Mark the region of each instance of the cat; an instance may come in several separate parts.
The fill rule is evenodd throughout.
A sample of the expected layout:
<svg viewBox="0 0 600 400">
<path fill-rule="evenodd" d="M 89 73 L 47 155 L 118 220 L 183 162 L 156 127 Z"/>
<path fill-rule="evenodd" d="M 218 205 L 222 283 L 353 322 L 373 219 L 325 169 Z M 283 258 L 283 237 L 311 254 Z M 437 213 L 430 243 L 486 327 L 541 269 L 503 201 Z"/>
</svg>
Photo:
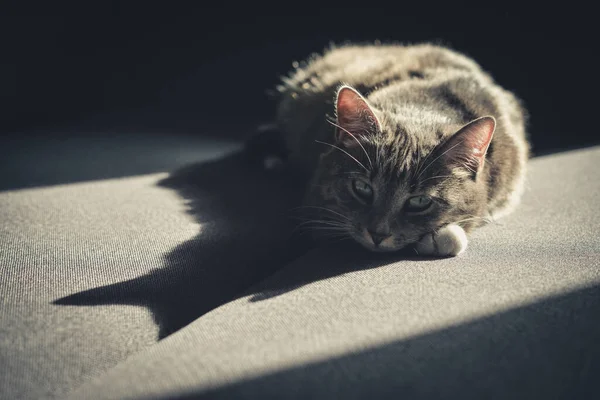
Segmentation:
<svg viewBox="0 0 600 400">
<path fill-rule="evenodd" d="M 333 46 L 301 63 L 294 63 L 294 70 L 276 87 L 277 105 L 275 122 L 263 128 L 263 135 L 271 135 L 269 153 L 262 154 L 266 169 L 283 163 L 307 176 L 308 182 L 303 209 L 314 212 L 306 223 L 317 236 L 350 238 L 371 251 L 388 252 L 411 248 L 419 255 L 445 257 L 460 255 L 468 245 L 467 235 L 475 228 L 509 213 L 518 205 L 522 193 L 529 149 L 525 128 L 528 115 L 520 99 L 494 82 L 493 78 L 468 56 L 444 46 L 427 43 L 410 45 L 373 43 Z"/>
</svg>

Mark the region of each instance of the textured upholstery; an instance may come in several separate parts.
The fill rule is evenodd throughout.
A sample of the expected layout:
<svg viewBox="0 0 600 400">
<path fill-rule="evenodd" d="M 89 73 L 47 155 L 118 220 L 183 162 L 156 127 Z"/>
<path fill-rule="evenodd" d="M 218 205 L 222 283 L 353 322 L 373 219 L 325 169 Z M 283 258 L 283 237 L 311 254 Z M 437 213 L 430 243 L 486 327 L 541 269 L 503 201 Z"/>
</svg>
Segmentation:
<svg viewBox="0 0 600 400">
<path fill-rule="evenodd" d="M 312 250 L 296 258 L 285 239 L 291 223 L 285 217 L 299 193 L 280 177 L 266 177 L 247 169 L 236 155 L 182 169 L 170 175 L 162 173 L 22 189 L 0 191 L 0 398 L 112 398 L 266 398 L 389 398 L 453 396 L 461 398 L 572 398 L 599 392 L 600 361 L 600 217 L 598 213 L 600 193 L 599 147 L 541 157 L 532 161 L 524 200 L 517 212 L 474 233 L 466 254 L 451 259 L 423 260 L 404 255 L 376 256 L 342 245 Z"/>
</svg>

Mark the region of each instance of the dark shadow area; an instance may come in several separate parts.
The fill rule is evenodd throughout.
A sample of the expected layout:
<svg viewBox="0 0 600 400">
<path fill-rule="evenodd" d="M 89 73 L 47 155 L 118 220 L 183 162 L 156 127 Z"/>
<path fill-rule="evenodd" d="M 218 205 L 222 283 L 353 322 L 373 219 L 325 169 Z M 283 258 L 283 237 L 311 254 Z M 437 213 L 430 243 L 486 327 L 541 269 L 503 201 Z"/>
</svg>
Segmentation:
<svg viewBox="0 0 600 400">
<path fill-rule="evenodd" d="M 319 362 L 299 366 L 213 390 L 189 394 L 176 398 L 183 399 L 217 398 L 354 399 L 404 399 L 587 399 L 600 398 L 600 322 L 600 286 L 594 286 L 445 329 Z"/>
<path fill-rule="evenodd" d="M 164 265 L 151 273 L 134 279 L 77 293 L 55 301 L 55 304 L 87 306 L 105 304 L 128 304 L 148 307 L 153 314 L 162 338 L 175 331 L 212 309 L 232 299 L 242 291 L 270 274 L 299 252 L 298 243 L 287 241 L 294 222 L 289 218 L 289 211 L 300 197 L 301 185 L 293 184 L 282 175 L 270 175 L 250 167 L 241 153 L 236 153 L 219 160 L 190 166 L 173 173 L 159 185 L 175 190 L 187 201 L 188 211 L 201 224 L 200 233 L 192 240 L 183 243 L 165 256 Z"/>
<path fill-rule="evenodd" d="M 302 254 L 286 266 L 286 273 L 280 276 L 275 281 L 268 280 L 250 288 L 239 296 L 250 296 L 249 301 L 256 302 L 270 299 L 292 291 L 314 282 L 328 279 L 340 275 L 379 267 L 383 265 L 404 261 L 417 262 L 430 260 L 432 258 L 416 256 L 412 249 L 407 249 L 392 253 L 373 253 L 363 248 L 352 240 L 348 239 L 337 243 L 325 243 L 319 248 L 313 247 L 311 252 Z"/>
<path fill-rule="evenodd" d="M 302 179 L 291 175 L 286 171 L 267 173 L 251 164 L 244 153 L 238 152 L 218 160 L 189 166 L 172 174 L 159 185 L 175 190 L 186 200 L 189 212 L 201 226 L 201 231 L 194 239 L 183 243 L 167 254 L 163 266 L 146 275 L 130 280 L 79 292 L 57 300 L 53 304 L 86 306 L 120 304 L 144 306 L 150 309 L 159 328 L 159 339 L 176 331 L 217 306 L 249 293 L 255 293 L 250 301 L 264 300 L 295 289 L 308 283 L 360 269 L 372 268 L 407 254 L 379 255 L 360 249 L 352 242 L 317 249 L 309 235 L 295 229 L 299 222 L 294 211 L 303 195 Z M 272 285 L 253 286 L 294 259 L 299 261 L 290 267 L 295 271 L 288 280 Z M 331 268 L 306 271 L 302 264 L 304 255 L 311 249 L 318 252 L 320 263 L 330 261 Z"/>
</svg>

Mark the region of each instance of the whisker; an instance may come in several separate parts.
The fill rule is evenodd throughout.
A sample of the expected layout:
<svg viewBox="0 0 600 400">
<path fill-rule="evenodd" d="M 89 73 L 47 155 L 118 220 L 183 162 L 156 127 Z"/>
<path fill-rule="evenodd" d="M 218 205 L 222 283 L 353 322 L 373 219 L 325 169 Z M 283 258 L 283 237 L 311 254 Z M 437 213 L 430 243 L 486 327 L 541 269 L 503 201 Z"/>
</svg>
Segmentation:
<svg viewBox="0 0 600 400">
<path fill-rule="evenodd" d="M 343 229 L 347 228 L 347 225 L 337 222 L 333 222 L 329 223 L 328 221 L 320 221 L 310 220 L 299 223 L 295 228 L 294 231 L 302 228 L 315 229 L 324 227 L 331 228 L 336 228 Z"/>
<path fill-rule="evenodd" d="M 338 243 L 347 240 L 351 239 L 352 238 L 348 235 L 340 235 L 338 236 L 330 236 L 332 237 L 325 236 L 322 238 L 331 239 L 336 239 L 330 242 L 332 243 Z"/>
<path fill-rule="evenodd" d="M 371 168 L 373 168 L 373 165 L 369 155 L 364 147 L 361 143 L 356 137 L 356 136 L 344 128 L 329 120 L 326 121 L 328 122 L 334 126 L 335 126 L 347 133 L 357 142 L 362 149 L 368 160 Z"/>
<path fill-rule="evenodd" d="M 425 163 L 429 158 L 432 154 L 434 154 L 437 147 L 434 147 L 420 163 L 420 165 L 415 172 L 415 175 L 419 173 L 420 173 L 420 171 L 425 164 Z"/>
<path fill-rule="evenodd" d="M 340 213 L 325 207 L 315 206 L 301 206 L 293 209 L 293 210 L 304 209 L 302 208 L 316 209 L 330 212 L 341 217 L 342 217 L 347 220 L 350 220 L 350 218 Z"/>
<path fill-rule="evenodd" d="M 461 159 L 462 163 L 461 165 L 472 173 L 474 174 L 477 172 L 469 165 L 468 164 L 469 160 L 462 160 Z"/>
<path fill-rule="evenodd" d="M 459 145 L 463 143 L 463 141 L 461 141 L 456 144 L 442 153 L 433 160 L 427 164 L 427 166 L 421 170 L 420 170 L 419 174 L 416 179 L 418 179 L 424 172 L 428 168 L 437 160 L 444 155 Z"/>
<path fill-rule="evenodd" d="M 316 229 L 311 230 L 314 232 L 324 232 L 331 235 L 340 234 L 344 234 L 348 232 L 346 229 L 338 229 L 326 227 L 320 227 Z"/>
<path fill-rule="evenodd" d="M 328 226 L 347 227 L 346 223 L 338 221 L 318 220 L 308 220 L 299 224 L 298 226 L 301 226 L 309 224 L 316 224 L 316 225 L 320 224 Z"/>
<path fill-rule="evenodd" d="M 344 230 L 312 230 L 308 233 L 310 233 L 321 238 L 340 238 L 345 237 L 348 235 L 348 231 Z"/>
<path fill-rule="evenodd" d="M 452 175 L 437 175 L 439 176 L 435 176 L 427 178 L 419 182 L 422 183 L 432 179 L 441 178 L 449 178 L 454 176 Z"/>
<path fill-rule="evenodd" d="M 458 224 L 464 222 L 475 220 L 483 220 L 487 223 L 491 223 L 495 222 L 491 218 L 487 217 L 471 216 L 472 217 L 468 218 L 453 222 L 454 224 Z"/>
<path fill-rule="evenodd" d="M 318 220 L 312 219 L 310 220 L 302 221 L 295 227 L 294 231 L 302 227 L 309 225 L 308 228 L 317 228 L 321 226 L 341 228 L 347 228 L 348 226 L 346 222 L 330 220 Z"/>
<path fill-rule="evenodd" d="M 347 230 L 342 227 L 337 227 L 319 226 L 311 229 L 312 231 L 317 232 L 321 231 L 334 232 L 346 232 Z"/>
<path fill-rule="evenodd" d="M 324 238 L 332 239 L 333 238 L 346 239 L 350 237 L 348 231 L 329 231 L 331 232 L 323 231 L 313 231 L 313 233 L 317 234 L 319 237 Z"/>
<path fill-rule="evenodd" d="M 324 224 L 321 222 L 310 221 L 306 221 L 299 224 L 293 229 L 291 233 L 293 234 L 298 231 L 336 231 L 338 232 L 347 231 L 348 226 L 344 224 Z"/>
<path fill-rule="evenodd" d="M 347 155 L 357 163 L 367 172 L 369 172 L 369 170 L 357 159 L 346 151 L 339 147 L 335 145 L 325 142 L 317 140 L 315 140 L 315 142 L 323 144 L 339 150 L 346 154 Z"/>
</svg>

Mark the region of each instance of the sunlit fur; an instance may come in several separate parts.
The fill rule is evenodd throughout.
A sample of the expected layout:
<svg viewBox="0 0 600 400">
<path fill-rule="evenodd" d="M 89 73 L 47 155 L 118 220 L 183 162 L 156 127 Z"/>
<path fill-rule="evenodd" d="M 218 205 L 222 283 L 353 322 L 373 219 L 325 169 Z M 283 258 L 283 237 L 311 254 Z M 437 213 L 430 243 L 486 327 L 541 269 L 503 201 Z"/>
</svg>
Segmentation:
<svg viewBox="0 0 600 400">
<path fill-rule="evenodd" d="M 305 199 L 305 210 L 312 211 L 307 218 L 315 232 L 337 237 L 349 237 L 373 251 L 394 251 L 413 243 L 451 223 L 461 226 L 467 232 L 491 219 L 496 214 L 510 212 L 520 198 L 528 151 L 524 127 L 524 112 L 515 96 L 500 87 L 472 60 L 458 53 L 442 47 L 425 44 L 416 46 L 382 45 L 345 46 L 328 50 L 323 56 L 315 56 L 292 73 L 279 88 L 278 126 L 283 132 L 290 151 L 290 162 L 312 177 Z M 469 166 L 450 165 L 441 154 L 447 150 L 447 143 L 459 129 L 475 119 L 489 114 L 496 119 L 496 129 L 481 170 L 475 175 Z M 363 95 L 377 119 L 379 127 L 368 132 L 356 133 L 361 145 L 343 145 L 336 140 L 335 96 L 342 84 L 350 85 Z M 426 212 L 414 214 L 406 212 L 404 206 L 408 197 L 424 194 L 434 198 L 433 206 Z M 366 204 L 353 194 L 352 179 L 364 179 L 372 185 L 374 192 L 373 204 Z M 379 232 L 390 232 L 391 236 L 375 246 L 367 229 Z"/>
</svg>

